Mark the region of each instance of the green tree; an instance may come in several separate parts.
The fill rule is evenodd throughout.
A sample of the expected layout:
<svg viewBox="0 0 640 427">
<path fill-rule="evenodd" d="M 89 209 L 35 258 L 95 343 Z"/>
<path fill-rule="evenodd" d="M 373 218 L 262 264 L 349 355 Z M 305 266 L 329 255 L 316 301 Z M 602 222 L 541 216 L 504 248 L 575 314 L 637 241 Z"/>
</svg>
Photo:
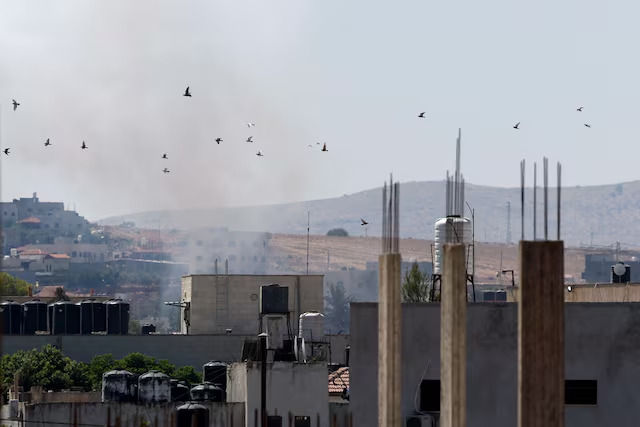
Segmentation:
<svg viewBox="0 0 640 427">
<path fill-rule="evenodd" d="M 335 228 L 330 230 L 329 230 L 326 235 L 329 236 L 335 236 L 348 237 L 348 233 L 345 229 L 341 228 Z"/>
<path fill-rule="evenodd" d="M 417 262 L 414 262 L 410 270 L 406 271 L 405 274 L 402 287 L 402 301 L 407 303 L 424 302 L 428 302 L 430 295 L 430 280 L 429 275 L 421 271 Z"/>
<path fill-rule="evenodd" d="M 54 292 L 54 296 L 51 301 L 51 303 L 59 301 L 70 301 L 70 299 L 66 293 L 63 287 L 57 287 Z"/>
<path fill-rule="evenodd" d="M 30 283 L 23 280 L 10 275 L 10 274 L 2 272 L 0 275 L 0 296 L 24 296 L 28 295 L 29 289 L 32 285 Z"/>
<path fill-rule="evenodd" d="M 173 378 L 183 381 L 190 385 L 197 384 L 201 382 L 201 374 L 195 370 L 193 366 L 184 366 L 177 369 L 174 374 Z"/>
<path fill-rule="evenodd" d="M 352 300 L 351 296 L 347 294 L 343 284 L 340 282 L 336 285 L 330 284 L 327 295 L 325 297 L 325 317 L 327 325 L 329 326 L 333 333 L 344 332 L 348 332 L 349 328 L 350 304 Z"/>
</svg>

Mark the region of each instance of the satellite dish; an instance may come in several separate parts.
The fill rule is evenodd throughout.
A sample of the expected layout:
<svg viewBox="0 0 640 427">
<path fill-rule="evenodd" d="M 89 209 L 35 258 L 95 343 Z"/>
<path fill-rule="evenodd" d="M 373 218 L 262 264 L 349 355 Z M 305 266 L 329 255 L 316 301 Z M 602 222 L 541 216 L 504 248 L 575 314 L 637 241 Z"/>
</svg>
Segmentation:
<svg viewBox="0 0 640 427">
<path fill-rule="evenodd" d="M 625 265 L 621 262 L 619 262 L 613 266 L 613 271 L 617 276 L 621 276 L 625 274 L 626 273 L 626 269 Z"/>
<path fill-rule="evenodd" d="M 569 285 L 568 287 L 567 285 L 567 290 L 568 292 L 572 292 L 572 288 L 573 289 L 571 285 Z"/>
</svg>

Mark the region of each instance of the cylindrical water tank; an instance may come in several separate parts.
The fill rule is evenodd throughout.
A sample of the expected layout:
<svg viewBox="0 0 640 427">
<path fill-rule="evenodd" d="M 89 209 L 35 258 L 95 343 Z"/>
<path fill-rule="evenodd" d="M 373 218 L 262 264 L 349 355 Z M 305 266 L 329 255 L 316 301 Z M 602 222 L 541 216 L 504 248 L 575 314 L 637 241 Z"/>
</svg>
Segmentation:
<svg viewBox="0 0 640 427">
<path fill-rule="evenodd" d="M 219 387 L 209 382 L 205 382 L 192 388 L 190 391 L 191 400 L 196 401 L 224 402 L 224 394 L 223 390 Z"/>
<path fill-rule="evenodd" d="M 128 334 L 129 314 L 130 304 L 119 299 L 104 302 L 107 308 L 107 315 L 106 319 L 107 325 L 107 334 L 120 334 L 124 335 Z"/>
<path fill-rule="evenodd" d="M 171 391 L 171 401 L 188 401 L 190 398 L 190 391 L 189 387 L 185 384 L 181 382 L 176 379 L 170 379 Z"/>
<path fill-rule="evenodd" d="M 170 377 L 156 370 L 152 370 L 147 373 L 140 376 L 138 380 L 138 398 L 140 403 L 152 403 L 169 402 L 171 399 L 171 392 Z"/>
<path fill-rule="evenodd" d="M 23 310 L 20 304 L 12 300 L 8 300 L 0 303 L 0 317 L 2 324 L 2 333 L 6 335 L 20 335 L 21 331 Z"/>
<path fill-rule="evenodd" d="M 151 333 L 155 333 L 156 331 L 156 326 L 152 324 L 145 324 L 141 326 L 141 334 L 143 335 L 147 335 Z"/>
<path fill-rule="evenodd" d="M 80 309 L 80 314 L 81 334 L 90 334 L 94 332 L 106 332 L 106 306 L 101 302 L 94 299 L 89 299 L 79 303 Z"/>
<path fill-rule="evenodd" d="M 187 403 L 176 408 L 176 427 L 209 427 L 209 409 L 197 403 Z"/>
<path fill-rule="evenodd" d="M 77 305 L 69 301 L 59 301 L 49 305 L 52 312 L 51 325 L 51 334 L 80 334 L 80 307 Z"/>
<path fill-rule="evenodd" d="M 304 338 L 307 343 L 324 341 L 325 335 L 324 329 L 325 325 L 324 320 L 324 315 L 316 311 L 310 311 L 301 314 L 299 318 L 299 336 Z"/>
<path fill-rule="evenodd" d="M 47 314 L 47 303 L 36 299 L 35 300 L 29 301 L 22 304 L 23 312 L 23 335 L 34 335 L 38 331 L 48 331 Z"/>
<path fill-rule="evenodd" d="M 443 246 L 447 243 L 463 243 L 466 245 L 472 244 L 472 223 L 470 219 L 464 217 L 454 216 L 450 216 L 445 218 L 441 218 L 436 221 L 435 228 L 435 243 L 434 266 L 433 268 L 434 274 L 442 274 L 443 260 Z M 468 257 L 470 251 L 465 251 Z"/>
<path fill-rule="evenodd" d="M 113 370 L 103 374 L 102 379 L 102 402 L 112 401 L 113 402 L 137 402 L 137 383 L 135 375 L 130 372 L 123 370 Z"/>
<path fill-rule="evenodd" d="M 209 382 L 218 386 L 225 392 L 227 387 L 227 375 L 228 365 L 222 362 L 218 361 L 211 361 L 203 365 L 203 382 Z"/>
</svg>

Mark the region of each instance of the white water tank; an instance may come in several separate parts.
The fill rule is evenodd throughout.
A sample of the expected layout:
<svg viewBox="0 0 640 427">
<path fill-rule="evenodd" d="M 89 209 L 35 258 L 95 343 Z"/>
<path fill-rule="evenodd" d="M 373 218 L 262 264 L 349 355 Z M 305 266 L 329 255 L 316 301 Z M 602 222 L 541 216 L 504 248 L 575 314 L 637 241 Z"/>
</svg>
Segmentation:
<svg viewBox="0 0 640 427">
<path fill-rule="evenodd" d="M 298 335 L 303 338 L 304 338 L 307 343 L 324 341 L 325 335 L 324 329 L 325 325 L 323 314 L 316 311 L 310 311 L 301 314 L 299 318 L 299 331 Z"/>
<path fill-rule="evenodd" d="M 449 243 L 463 243 L 468 246 L 472 244 L 472 222 L 469 218 L 456 216 L 451 216 L 438 219 L 435 224 L 435 240 L 434 269 L 433 267 L 434 274 L 442 274 L 443 261 L 442 257 L 444 244 Z M 469 250 L 465 250 L 467 258 L 470 256 Z"/>
</svg>

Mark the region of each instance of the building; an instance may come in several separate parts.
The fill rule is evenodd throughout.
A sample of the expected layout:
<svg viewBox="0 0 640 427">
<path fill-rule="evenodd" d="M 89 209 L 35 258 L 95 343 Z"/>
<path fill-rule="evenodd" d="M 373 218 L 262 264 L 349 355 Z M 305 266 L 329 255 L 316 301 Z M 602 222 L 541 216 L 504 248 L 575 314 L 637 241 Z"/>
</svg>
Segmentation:
<svg viewBox="0 0 640 427">
<path fill-rule="evenodd" d="M 612 266 L 618 262 L 616 255 L 609 253 L 604 254 L 585 254 L 585 269 L 582 274 L 582 279 L 589 283 L 607 283 L 612 281 Z M 626 265 L 630 267 L 630 281 L 640 283 L 640 262 L 636 256 L 622 257 L 619 259 Z"/>
<path fill-rule="evenodd" d="M 640 324 L 640 303 L 574 303 L 565 305 L 565 418 L 567 427 L 586 427 L 606 425 L 625 426 L 637 425 L 640 414 L 640 397 L 636 390 L 640 379 L 640 342 L 638 328 Z M 472 427 L 488 426 L 497 427 L 517 426 L 518 362 L 517 305 L 512 303 L 475 303 L 467 307 L 467 426 Z M 432 415 L 437 421 L 440 407 L 440 305 L 432 303 L 402 305 L 402 344 L 401 361 L 402 413 L 405 417 L 415 415 L 418 411 Z M 377 426 L 377 409 L 378 330 L 377 326 L 378 312 L 376 303 L 353 303 L 351 309 L 350 394 L 350 410 L 353 415 L 353 427 Z"/>
<path fill-rule="evenodd" d="M 290 315 L 290 324 L 293 331 L 297 331 L 299 314 L 309 311 L 323 312 L 323 275 L 214 275 L 190 275 L 182 277 L 181 302 L 181 333 L 186 334 L 212 334 L 229 332 L 243 334 L 259 334 L 260 294 L 260 287 L 264 285 L 277 284 L 288 289 L 288 304 Z"/>
</svg>

